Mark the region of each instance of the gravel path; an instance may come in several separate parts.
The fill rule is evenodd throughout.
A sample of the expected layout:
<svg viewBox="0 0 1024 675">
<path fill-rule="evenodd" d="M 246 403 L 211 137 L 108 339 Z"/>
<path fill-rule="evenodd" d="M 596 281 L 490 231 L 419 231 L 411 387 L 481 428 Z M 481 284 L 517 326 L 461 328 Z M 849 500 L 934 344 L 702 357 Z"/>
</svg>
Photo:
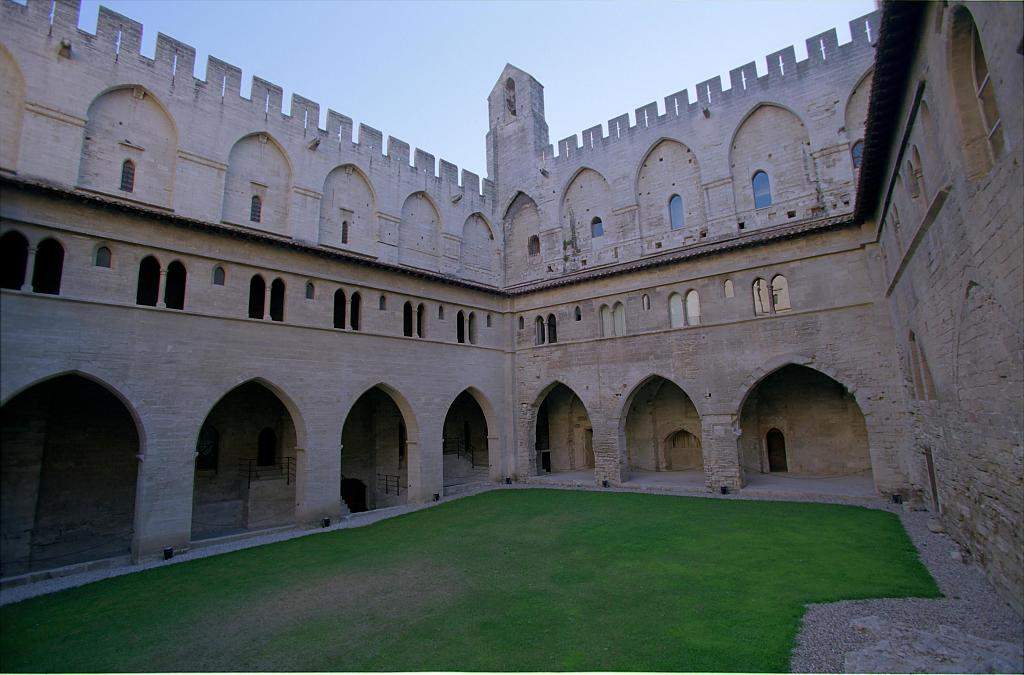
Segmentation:
<svg viewBox="0 0 1024 675">
<path fill-rule="evenodd" d="M 792 672 L 844 672 L 849 654 L 851 668 L 874 670 L 861 654 L 850 654 L 874 647 L 889 654 L 890 660 L 884 662 L 880 654 L 873 655 L 879 671 L 890 670 L 901 663 L 899 670 L 924 670 L 935 672 L 1020 672 L 1024 667 L 1024 621 L 1010 606 L 999 598 L 978 567 L 955 560 L 951 554 L 959 548 L 947 534 L 930 532 L 928 512 L 901 512 L 900 516 L 906 530 L 945 597 L 938 599 L 881 599 L 809 605 L 794 650 L 791 665 Z M 1009 643 L 1009 659 L 993 660 L 998 647 L 990 642 Z M 899 658 L 894 664 L 892 654 Z"/>
</svg>

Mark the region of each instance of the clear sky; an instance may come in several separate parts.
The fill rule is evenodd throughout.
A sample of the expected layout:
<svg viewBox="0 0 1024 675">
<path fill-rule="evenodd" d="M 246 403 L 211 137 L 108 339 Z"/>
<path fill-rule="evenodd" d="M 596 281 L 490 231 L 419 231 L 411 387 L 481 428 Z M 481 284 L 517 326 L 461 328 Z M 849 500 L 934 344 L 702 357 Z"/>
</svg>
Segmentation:
<svg viewBox="0 0 1024 675">
<path fill-rule="evenodd" d="M 485 176 L 486 97 L 507 61 L 530 73 L 543 84 L 551 143 L 641 106 L 687 87 L 693 100 L 695 83 L 720 75 L 728 88 L 728 70 L 754 60 L 763 75 L 766 54 L 794 44 L 799 61 L 806 57 L 805 38 L 835 27 L 841 44 L 850 40 L 848 21 L 875 9 L 872 0 L 750 1 L 735 0 L 559 2 L 530 1 L 390 2 L 268 0 L 84 0 L 80 27 L 94 33 L 99 4 L 144 23 L 143 53 L 153 57 L 157 31 L 183 41 L 197 48 L 196 75 L 204 79 L 207 56 L 211 54 L 243 69 L 242 94 L 248 96 L 252 74 L 284 87 L 284 112 L 288 112 L 293 91 L 321 104 L 321 127 L 328 107 L 462 167 Z"/>
</svg>

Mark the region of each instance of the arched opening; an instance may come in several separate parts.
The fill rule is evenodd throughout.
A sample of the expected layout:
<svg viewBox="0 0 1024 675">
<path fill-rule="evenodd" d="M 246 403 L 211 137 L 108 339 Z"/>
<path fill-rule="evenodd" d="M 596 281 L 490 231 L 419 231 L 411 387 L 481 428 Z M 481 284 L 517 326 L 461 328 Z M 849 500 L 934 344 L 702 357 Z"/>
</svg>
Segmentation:
<svg viewBox="0 0 1024 675">
<path fill-rule="evenodd" d="M 754 199 L 754 208 L 763 208 L 772 205 L 772 198 L 770 180 L 767 173 L 763 171 L 758 171 L 754 173 L 752 180 L 752 187 Z"/>
<path fill-rule="evenodd" d="M 123 160 L 120 181 L 120 190 L 129 193 L 133 192 L 135 183 L 135 165 L 133 161 L 129 159 Z"/>
<path fill-rule="evenodd" d="M 426 269 L 435 270 L 439 269 L 439 242 L 443 225 L 438 210 L 425 192 L 416 192 L 407 197 L 402 207 L 400 224 L 398 228 L 398 259 L 400 263 Z"/>
<path fill-rule="evenodd" d="M 64 250 L 60 243 L 53 239 L 46 239 L 37 246 L 32 283 L 34 292 L 48 294 L 60 294 L 64 256 Z"/>
<path fill-rule="evenodd" d="M 535 345 L 543 345 L 546 341 L 546 326 L 543 317 L 539 316 L 535 318 Z"/>
<path fill-rule="evenodd" d="M 621 302 L 617 302 L 614 306 L 612 312 L 614 328 L 614 334 L 617 336 L 624 336 L 626 331 L 625 305 Z"/>
<path fill-rule="evenodd" d="M 180 261 L 173 261 L 168 266 L 165 291 L 165 303 L 167 308 L 184 310 L 186 292 L 187 278 L 187 274 L 185 266 Z"/>
<path fill-rule="evenodd" d="M 961 141 L 970 179 L 976 179 L 987 173 L 1002 154 L 1004 145 L 1001 118 L 996 99 L 995 84 L 990 76 L 980 35 L 970 10 L 963 6 L 958 6 L 953 11 L 949 43 L 950 47 L 949 63 L 952 86 L 961 136 Z"/>
<path fill-rule="evenodd" d="M 192 539 L 198 539 L 288 524 L 294 520 L 296 427 L 293 419 L 283 401 L 270 388 L 256 381 L 250 381 L 233 389 L 216 403 L 205 418 L 197 439 L 192 519 Z"/>
<path fill-rule="evenodd" d="M 699 296 L 697 290 L 690 290 L 686 295 L 686 321 L 688 326 L 695 326 L 700 324 L 701 314 Z"/>
<path fill-rule="evenodd" d="M 213 285 L 221 286 L 225 286 L 226 276 L 225 269 L 219 265 L 214 267 L 213 273 L 213 277 L 212 281 Z"/>
<path fill-rule="evenodd" d="M 361 297 L 358 292 L 353 292 L 350 301 L 349 323 L 352 330 L 357 331 L 360 329 L 360 321 Z"/>
<path fill-rule="evenodd" d="M 111 267 L 112 259 L 112 254 L 110 248 L 106 246 L 101 246 L 96 249 L 94 260 L 94 264 L 96 267 L 109 268 Z"/>
<path fill-rule="evenodd" d="M 489 463 L 488 426 L 484 412 L 474 396 L 467 390 L 459 394 L 448 409 L 443 426 L 443 483 L 444 487 L 487 480 Z"/>
<path fill-rule="evenodd" d="M 350 410 L 345 420 L 342 432 L 340 495 L 351 513 L 398 505 L 406 503 L 408 486 L 408 428 L 407 423 L 395 399 L 382 386 L 375 386 L 360 396 Z"/>
<path fill-rule="evenodd" d="M 136 303 L 140 305 L 151 306 L 156 306 L 158 301 L 160 274 L 160 264 L 154 256 L 147 256 L 140 262 L 137 283 L 137 292 Z"/>
<path fill-rule="evenodd" d="M 315 300 L 315 284 L 312 282 L 307 282 L 305 286 L 305 298 L 308 300 Z"/>
<path fill-rule="evenodd" d="M 699 413 L 689 396 L 676 384 L 660 376 L 654 376 L 637 387 L 631 395 L 625 414 L 623 439 L 631 481 L 703 485 L 704 479 L 701 443 L 702 428 Z M 666 474 L 657 476 L 653 473 Z"/>
<path fill-rule="evenodd" d="M 684 210 L 682 197 L 677 194 L 673 194 L 669 201 L 670 229 L 676 230 L 684 228 Z"/>
<path fill-rule="evenodd" d="M 260 132 L 247 135 L 235 142 L 228 155 L 228 166 L 225 178 L 222 220 L 239 225 L 259 224 L 261 230 L 268 230 L 283 234 L 287 232 L 289 204 L 292 185 L 292 166 L 282 147 L 267 133 Z"/>
<path fill-rule="evenodd" d="M 534 441 L 538 475 L 561 473 L 574 478 L 592 479 L 595 466 L 593 443 L 593 431 L 589 415 L 581 399 L 570 388 L 558 382 L 545 395 L 537 408 Z"/>
<path fill-rule="evenodd" d="M 669 295 L 670 327 L 676 328 L 684 326 L 684 308 L 682 296 L 678 293 L 673 293 Z"/>
<path fill-rule="evenodd" d="M 474 312 L 469 312 L 467 323 L 468 335 L 468 340 L 470 344 L 476 344 L 477 340 L 476 318 Z"/>
<path fill-rule="evenodd" d="M 538 235 L 533 235 L 529 237 L 528 244 L 528 255 L 533 256 L 540 254 L 540 241 Z"/>
<path fill-rule="evenodd" d="M 276 278 L 271 285 L 269 314 L 271 320 L 280 322 L 284 320 L 285 302 L 285 284 L 282 279 Z"/>
<path fill-rule="evenodd" d="M 263 277 L 257 274 L 251 278 L 249 291 L 248 314 L 248 318 L 260 319 L 264 319 L 266 286 Z"/>
<path fill-rule="evenodd" d="M 140 437 L 134 418 L 123 402 L 102 384 L 78 375 L 65 375 L 34 385 L 16 396 L 2 407 L 2 442 L 0 446 L 0 511 L 3 545 L 0 549 L 0 573 L 2 577 L 128 554 L 131 547 Z"/>
<path fill-rule="evenodd" d="M 24 285 L 27 265 L 28 249 L 28 241 L 21 233 L 12 230 L 5 233 L 0 238 L 0 288 L 13 289 L 18 290 Z"/>
<path fill-rule="evenodd" d="M 465 316 L 464 312 L 460 310 L 457 314 L 456 320 L 457 342 L 460 343 L 465 343 Z"/>
<path fill-rule="evenodd" d="M 420 338 L 425 337 L 425 308 L 423 304 L 418 304 L 416 311 L 416 336 Z"/>
<path fill-rule="evenodd" d="M 548 343 L 555 343 L 558 341 L 557 334 L 557 321 L 554 314 L 549 314 L 547 318 L 547 337 Z"/>
<path fill-rule="evenodd" d="M 801 365 L 787 365 L 766 376 L 750 392 L 741 409 L 740 458 L 747 478 L 753 485 L 763 473 L 783 478 L 831 478 L 848 480 L 834 485 L 856 488 L 860 492 L 873 493 L 873 487 L 866 421 L 857 402 L 844 386 L 821 372 Z"/>
<path fill-rule="evenodd" d="M 344 290 L 339 288 L 334 294 L 333 309 L 333 328 L 344 329 L 346 324 L 346 298 Z"/>
<path fill-rule="evenodd" d="M 403 308 L 403 335 L 407 337 L 413 337 L 413 311 L 411 302 L 405 301 Z"/>
</svg>

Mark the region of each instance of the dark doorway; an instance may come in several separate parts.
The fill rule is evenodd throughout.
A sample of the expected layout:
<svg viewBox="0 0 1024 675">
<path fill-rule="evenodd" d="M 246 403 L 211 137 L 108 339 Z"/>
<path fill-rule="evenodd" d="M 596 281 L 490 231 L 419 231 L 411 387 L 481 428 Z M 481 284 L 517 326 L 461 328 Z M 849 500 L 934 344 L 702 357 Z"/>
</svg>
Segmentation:
<svg viewBox="0 0 1024 675">
<path fill-rule="evenodd" d="M 268 427 L 263 429 L 260 433 L 258 439 L 257 466 L 272 466 L 276 463 L 277 445 L 277 436 L 275 432 Z"/>
<path fill-rule="evenodd" d="M 352 478 L 344 478 L 341 482 L 341 496 L 346 505 L 351 513 L 363 512 L 368 510 L 366 499 L 366 485 L 360 480 Z"/>
<path fill-rule="evenodd" d="M 260 319 L 264 319 L 265 289 L 265 280 L 259 275 L 254 275 L 251 279 L 250 284 L 248 312 L 248 318 Z"/>
<path fill-rule="evenodd" d="M 160 265 L 156 258 L 152 256 L 146 256 L 140 263 L 138 276 L 137 293 L 137 297 L 136 301 L 138 305 L 156 306 L 158 301 L 160 272 Z"/>
<path fill-rule="evenodd" d="M 60 290 L 64 257 L 64 249 L 55 239 L 48 239 L 40 243 L 37 250 L 33 275 L 33 292 L 49 294 L 59 294 Z"/>
<path fill-rule="evenodd" d="M 180 261 L 173 261 L 168 265 L 165 290 L 165 303 L 167 308 L 174 309 L 184 309 L 187 278 L 187 272 L 185 267 Z"/>
<path fill-rule="evenodd" d="M 783 433 L 777 429 L 772 429 L 767 433 L 766 440 L 769 469 L 770 472 L 784 472 L 788 470 L 786 457 L 785 440 Z"/>
</svg>

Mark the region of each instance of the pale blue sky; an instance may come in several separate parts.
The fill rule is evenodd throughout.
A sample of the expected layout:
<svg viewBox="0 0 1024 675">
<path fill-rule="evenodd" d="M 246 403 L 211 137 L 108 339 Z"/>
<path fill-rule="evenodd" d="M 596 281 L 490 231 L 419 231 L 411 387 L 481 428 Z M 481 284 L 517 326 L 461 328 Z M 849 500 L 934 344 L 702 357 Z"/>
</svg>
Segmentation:
<svg viewBox="0 0 1024 675">
<path fill-rule="evenodd" d="M 204 78 L 207 55 L 212 54 L 243 69 L 242 94 L 248 96 L 252 74 L 284 87 L 286 113 L 292 91 L 321 104 L 321 127 L 329 107 L 464 168 L 485 176 L 486 97 L 507 61 L 529 72 L 545 86 L 546 117 L 552 143 L 640 106 L 687 87 L 694 96 L 694 84 L 719 74 L 728 88 L 728 70 L 753 60 L 764 74 L 764 55 L 793 44 L 799 60 L 807 57 L 803 39 L 836 26 L 840 43 L 849 41 L 848 21 L 875 9 L 872 0 L 709 1 L 553 2 L 343 2 L 296 0 L 84 0 L 80 27 L 93 32 L 100 3 L 144 23 L 143 54 L 153 56 L 157 31 L 193 45 L 197 50 L 196 75 Z"/>
</svg>

